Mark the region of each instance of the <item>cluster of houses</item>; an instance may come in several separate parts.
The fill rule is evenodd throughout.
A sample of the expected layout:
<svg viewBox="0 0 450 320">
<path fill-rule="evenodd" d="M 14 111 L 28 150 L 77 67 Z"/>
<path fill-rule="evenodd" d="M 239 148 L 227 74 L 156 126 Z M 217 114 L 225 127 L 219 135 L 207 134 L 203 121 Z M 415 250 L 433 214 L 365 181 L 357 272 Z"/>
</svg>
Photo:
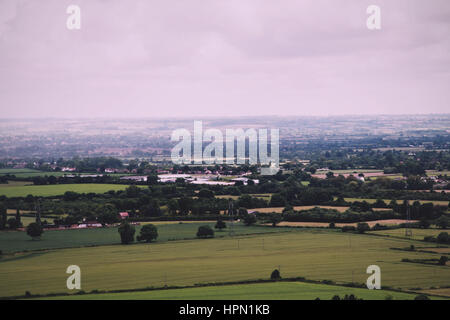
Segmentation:
<svg viewBox="0 0 450 320">
<path fill-rule="evenodd" d="M 55 229 L 59 230 L 72 229 L 77 229 L 96 228 L 100 228 L 105 226 L 103 224 L 99 222 L 94 220 L 92 221 L 88 221 L 84 220 L 84 221 L 78 224 L 66 225 L 48 225 L 44 228 L 47 229 Z M 117 215 L 120 220 L 124 220 L 129 218 L 129 213 L 127 212 L 121 212 Z M 137 225 L 140 223 L 131 223 Z M 116 224 L 111 225 L 115 227 Z"/>
<path fill-rule="evenodd" d="M 255 184 L 259 184 L 259 179 L 252 179 L 242 176 L 224 181 L 220 180 L 221 175 L 193 175 L 180 173 L 178 174 L 158 174 L 158 181 L 164 183 L 175 183 L 179 179 L 183 179 L 187 183 L 195 184 L 216 185 L 234 185 L 238 183 L 242 182 L 243 185 L 247 185 L 250 179 Z M 147 176 L 125 176 L 120 178 L 120 180 L 125 180 L 137 182 L 147 182 Z"/>
</svg>

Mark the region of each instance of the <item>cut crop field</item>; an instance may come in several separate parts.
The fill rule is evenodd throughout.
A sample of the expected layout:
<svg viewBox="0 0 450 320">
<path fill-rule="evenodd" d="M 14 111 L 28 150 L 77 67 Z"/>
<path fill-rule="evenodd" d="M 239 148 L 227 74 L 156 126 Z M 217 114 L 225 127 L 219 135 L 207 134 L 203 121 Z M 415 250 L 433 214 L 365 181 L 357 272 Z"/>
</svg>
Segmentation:
<svg viewBox="0 0 450 320">
<path fill-rule="evenodd" d="M 279 223 L 278 222 L 277 226 L 282 227 L 317 227 L 328 228 L 331 223 L 323 222 L 291 222 L 283 221 Z M 397 219 L 383 219 L 385 220 L 380 220 L 368 221 L 366 222 L 371 228 L 377 224 L 388 226 L 398 225 L 404 223 L 408 222 L 407 220 Z M 352 226 L 356 227 L 358 223 L 335 223 L 335 227 Z M 408 221 L 411 222 L 417 222 L 419 221 L 413 220 Z M 271 224 L 266 224 L 269 225 Z"/>
<path fill-rule="evenodd" d="M 446 170 L 441 171 L 431 170 L 427 170 L 426 172 L 427 176 L 440 176 L 438 175 L 446 176 L 444 175 L 450 176 L 450 171 Z"/>
<path fill-rule="evenodd" d="M 273 193 L 269 193 L 265 194 L 249 194 L 251 197 L 263 199 L 269 201 L 271 200 L 272 194 Z M 231 199 L 236 200 L 241 196 L 233 195 L 216 195 L 215 198 L 222 199 Z"/>
<path fill-rule="evenodd" d="M 0 196 L 3 195 L 9 197 L 24 197 L 30 194 L 34 196 L 52 196 L 63 195 L 65 192 L 70 191 L 80 193 L 104 193 L 112 190 L 116 191 L 121 190 L 125 190 L 129 185 L 113 184 L 95 184 L 67 184 L 45 185 L 40 185 L 22 186 L 24 185 L 16 186 L 0 185 Z"/>
<path fill-rule="evenodd" d="M 318 205 L 316 206 L 297 206 L 293 207 L 295 211 L 307 210 L 312 209 L 316 207 L 327 209 L 332 209 L 336 210 L 340 212 L 345 212 L 349 207 L 329 206 L 322 206 Z M 259 208 L 249 209 L 249 211 L 253 211 L 253 212 L 257 211 L 261 213 L 281 213 L 284 209 L 284 207 L 268 207 L 266 208 Z"/>
<path fill-rule="evenodd" d="M 139 292 L 93 294 L 62 296 L 45 298 L 45 299 L 80 300 L 78 299 L 89 300 L 180 300 L 279 300 L 312 300 L 319 298 L 322 300 L 330 300 L 333 296 L 338 295 L 342 298 L 346 295 L 352 294 L 364 300 L 383 300 L 389 297 L 395 300 L 412 300 L 417 295 L 415 294 L 383 290 L 370 290 L 362 288 L 353 288 L 341 286 L 300 282 L 286 282 L 281 282 L 231 285 L 191 288 L 160 290 L 155 290 Z M 438 297 L 432 297 L 432 299 L 443 299 Z"/>
<path fill-rule="evenodd" d="M 112 227 L 108 228 L 75 229 L 65 230 L 48 230 L 43 233 L 40 240 L 32 240 L 25 232 L 17 231 L 0 231 L 0 248 L 4 253 L 47 249 L 66 248 L 87 246 L 120 244 L 120 237 L 117 227 Z M 161 242 L 173 240 L 194 239 L 199 226 L 204 225 L 208 225 L 213 228 L 216 222 L 166 223 L 155 223 L 158 229 L 158 237 L 157 242 Z M 288 228 L 275 228 L 263 226 L 246 226 L 236 222 L 232 231 L 234 235 L 239 235 L 278 232 L 287 232 L 293 230 Z M 227 222 L 228 228 L 221 231 L 215 231 L 215 237 L 225 237 L 230 235 L 230 224 Z M 136 234 L 138 236 L 141 226 L 136 226 Z"/>
<path fill-rule="evenodd" d="M 34 294 L 59 293 L 69 292 L 66 287 L 67 267 L 74 264 L 81 268 L 82 278 L 82 289 L 87 292 L 94 290 L 112 290 L 170 286 L 174 285 L 183 286 L 205 283 L 268 279 L 275 268 L 281 268 L 281 275 L 285 278 L 303 277 L 313 280 L 331 280 L 337 283 L 365 283 L 367 279 L 366 269 L 370 265 L 376 264 L 381 268 L 382 280 L 382 287 L 428 289 L 432 287 L 438 288 L 450 285 L 450 267 L 402 262 L 403 258 L 414 259 L 429 259 L 439 257 L 439 254 L 394 250 L 390 248 L 405 248 L 412 244 L 419 245 L 417 241 L 367 235 L 349 234 L 331 230 L 301 229 L 291 232 L 265 234 L 246 236 L 176 241 L 147 244 L 119 245 L 64 249 L 22 253 L 11 256 L 4 256 L 0 261 L 0 296 L 23 295 L 27 290 Z M 279 294 L 274 293 L 273 299 Z"/>
<path fill-rule="evenodd" d="M 418 201 L 422 204 L 427 203 L 433 203 L 433 205 L 448 206 L 450 202 L 446 201 L 428 200 L 409 200 L 410 205 L 411 204 L 416 201 Z M 345 201 L 350 203 L 358 201 L 360 202 L 365 201 L 371 204 L 375 203 L 378 199 L 362 198 L 344 198 Z M 383 201 L 387 204 L 389 204 L 391 200 L 389 199 L 383 199 Z M 399 204 L 403 203 L 403 200 L 397 200 L 398 205 Z M 336 197 L 335 200 L 337 199 Z"/>
<path fill-rule="evenodd" d="M 293 209 L 297 211 L 303 211 L 312 209 L 318 207 L 318 208 L 329 209 L 337 210 L 337 211 L 342 213 L 349 209 L 349 207 L 347 206 L 329 206 L 314 205 L 310 206 L 294 206 Z M 266 208 L 259 208 L 249 209 L 249 211 L 257 211 L 261 213 L 281 213 L 284 209 L 284 207 L 268 207 Z M 390 210 L 392 209 L 384 208 L 375 208 L 374 211 L 385 211 Z"/>
</svg>

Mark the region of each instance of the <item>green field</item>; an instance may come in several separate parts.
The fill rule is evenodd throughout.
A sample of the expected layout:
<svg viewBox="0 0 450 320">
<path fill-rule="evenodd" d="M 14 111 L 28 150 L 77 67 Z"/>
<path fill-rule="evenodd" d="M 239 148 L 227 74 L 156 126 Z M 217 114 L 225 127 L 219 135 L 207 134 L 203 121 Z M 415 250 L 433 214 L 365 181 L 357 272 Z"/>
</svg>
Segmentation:
<svg viewBox="0 0 450 320">
<path fill-rule="evenodd" d="M 79 193 L 104 193 L 112 190 L 116 191 L 121 190 L 125 190 L 129 185 L 113 184 L 93 184 L 65 184 L 28 186 L 18 185 L 11 186 L 7 184 L 6 185 L 0 184 L 0 196 L 3 195 L 9 197 L 24 197 L 30 194 L 34 196 L 52 196 L 63 195 L 66 191 L 71 191 Z"/>
<path fill-rule="evenodd" d="M 8 168 L 6 169 L 0 169 L 0 175 L 13 175 L 17 178 L 30 178 L 40 176 L 51 176 L 60 177 L 66 175 L 84 175 L 99 174 L 97 173 L 93 173 L 85 172 L 87 173 L 71 172 L 64 172 L 60 171 L 52 172 L 43 171 L 32 169 L 16 169 Z M 118 176 L 116 177 L 122 176 L 131 175 L 126 173 L 108 173 L 103 175 L 114 176 Z"/>
<path fill-rule="evenodd" d="M 412 235 L 411 239 L 418 240 L 423 240 L 425 236 L 432 236 L 436 237 L 442 232 L 450 232 L 450 230 L 434 229 L 414 229 L 416 228 L 410 230 L 412 230 Z M 401 238 L 407 238 L 405 235 L 405 228 L 401 228 L 397 229 L 388 230 L 372 231 L 368 232 L 370 233 L 380 235 L 384 235 L 392 237 Z M 425 243 L 421 245 L 425 245 Z"/>
<path fill-rule="evenodd" d="M 4 253 L 47 249 L 66 248 L 88 246 L 118 244 L 120 243 L 120 237 L 117 228 L 113 227 L 109 228 L 76 229 L 66 230 L 51 230 L 45 231 L 40 240 L 32 240 L 25 232 L 13 231 L 0 231 L 0 248 Z M 214 228 L 215 222 L 202 223 L 175 223 L 157 224 L 158 232 L 159 236 L 157 240 L 159 242 L 174 240 L 195 239 L 197 230 L 200 225 L 209 225 Z M 288 232 L 295 229 L 289 228 L 276 228 L 261 226 L 254 226 L 248 227 L 241 224 L 235 223 L 233 230 L 235 235 L 255 234 L 259 233 L 282 232 Z M 214 232 L 216 237 L 224 237 L 230 235 L 230 226 L 228 222 L 228 230 Z M 136 226 L 136 234 L 138 236 L 141 226 Z M 25 222 L 24 223 L 28 222 L 28 218 Z"/>
<path fill-rule="evenodd" d="M 272 283 L 263 283 L 217 286 L 179 289 L 157 290 L 138 292 L 112 293 L 76 295 L 52 297 L 44 299 L 81 300 L 116 300 L 120 299 L 131 300 L 216 300 L 220 299 L 225 300 L 313 300 L 318 297 L 322 300 L 330 300 L 334 295 L 338 295 L 342 298 L 346 295 L 352 294 L 359 298 L 366 300 L 383 300 L 389 296 L 396 300 L 412 300 L 417 295 L 406 293 L 383 290 L 370 290 L 362 288 L 352 288 L 340 286 L 299 282 L 276 282 Z M 431 299 L 439 299 L 435 297 Z"/>
<path fill-rule="evenodd" d="M 317 169 L 316 174 L 325 174 L 329 172 L 333 172 L 335 174 L 343 174 L 362 173 L 374 173 L 383 172 L 383 170 L 377 169 L 348 169 L 344 170 L 318 170 Z"/>
<path fill-rule="evenodd" d="M 366 268 L 373 264 L 380 266 L 382 277 L 382 288 L 387 286 L 405 289 L 450 286 L 450 267 L 401 262 L 403 258 L 414 259 L 427 259 L 439 257 L 439 254 L 394 250 L 390 248 L 403 248 L 423 243 L 417 241 L 367 235 L 348 234 L 331 230 L 300 229 L 289 232 L 199 240 L 172 241 L 148 244 L 120 245 L 65 249 L 23 253 L 3 257 L 0 261 L 0 296 L 23 295 L 27 290 L 33 294 L 66 293 L 67 266 L 74 264 L 80 266 L 82 273 L 82 289 L 87 292 L 100 290 L 134 289 L 138 288 L 193 285 L 199 283 L 225 282 L 267 279 L 275 268 L 281 268 L 281 275 L 285 278 L 303 277 L 313 280 L 332 280 L 338 283 L 365 283 L 367 279 Z M 273 292 L 273 298 L 277 297 L 279 293 Z"/>
<path fill-rule="evenodd" d="M 25 227 L 29 225 L 31 223 L 36 222 L 36 218 L 35 217 L 27 216 L 21 216 L 21 221 L 23 226 Z M 53 219 L 49 218 L 44 218 L 43 216 L 42 220 L 45 220 L 50 223 L 53 223 Z M 8 219 L 11 218 L 15 218 L 15 214 L 8 214 Z M 1 237 L 1 232 L 0 234 L 0 239 Z"/>
<path fill-rule="evenodd" d="M 38 170 L 25 168 L 20 169 L 8 168 L 4 168 L 0 169 L 0 175 L 12 174 L 11 175 L 22 173 L 39 173 L 43 172 Z"/>
<path fill-rule="evenodd" d="M 66 174 L 71 174 L 67 172 L 46 172 L 38 170 L 25 168 L 23 169 L 16 169 L 8 168 L 6 169 L 0 169 L 0 175 L 13 175 L 18 178 L 27 178 L 47 175 L 48 176 L 52 175 L 55 176 L 62 176 Z"/>
<path fill-rule="evenodd" d="M 20 186 L 33 185 L 33 183 L 32 182 L 24 181 L 8 181 L 8 183 L 6 184 L 0 184 L 0 187 L 5 187 L 3 188 L 10 187 L 16 187 Z"/>
</svg>

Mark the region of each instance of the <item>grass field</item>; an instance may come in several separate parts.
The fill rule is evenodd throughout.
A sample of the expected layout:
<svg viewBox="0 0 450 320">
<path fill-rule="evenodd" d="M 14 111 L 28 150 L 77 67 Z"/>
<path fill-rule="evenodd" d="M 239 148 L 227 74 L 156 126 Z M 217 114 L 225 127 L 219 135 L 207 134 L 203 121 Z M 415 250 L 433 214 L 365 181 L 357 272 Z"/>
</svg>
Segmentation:
<svg viewBox="0 0 450 320">
<path fill-rule="evenodd" d="M 303 277 L 313 280 L 333 280 L 339 284 L 352 282 L 365 283 L 367 279 L 366 268 L 373 263 L 381 267 L 382 285 L 398 288 L 438 288 L 450 285 L 450 270 L 448 266 L 429 265 L 401 262 L 402 258 L 415 259 L 439 258 L 439 254 L 393 250 L 389 248 L 402 248 L 420 244 L 416 241 L 356 234 L 347 234 L 331 230 L 301 229 L 291 232 L 200 240 L 191 240 L 164 242 L 149 244 L 121 245 L 65 249 L 23 253 L 5 257 L 0 260 L 0 296 L 23 295 L 27 290 L 34 294 L 57 293 L 66 292 L 67 266 L 74 264 L 80 266 L 82 273 L 82 289 L 87 292 L 96 289 L 101 290 L 130 289 L 174 285 L 183 286 L 201 283 L 222 282 L 267 279 L 275 268 L 281 268 L 281 275 L 286 278 Z M 273 298 L 279 294 L 274 292 Z"/>
<path fill-rule="evenodd" d="M 450 233 L 450 230 L 434 229 L 411 229 L 412 231 L 412 238 L 410 239 L 419 240 L 423 240 L 425 236 L 434 236 L 434 237 L 438 236 L 440 232 L 446 232 Z M 379 235 L 386 235 L 391 237 L 402 238 L 406 239 L 405 232 L 405 228 L 401 228 L 397 229 L 388 230 L 372 231 L 368 232 L 371 233 Z"/>
<path fill-rule="evenodd" d="M 25 216 L 21 216 L 21 221 L 23 226 L 25 227 L 29 225 L 31 223 L 36 222 L 36 218 L 35 217 Z M 47 220 L 47 222 L 52 223 L 53 223 L 53 219 L 49 218 L 42 218 L 42 220 Z M 7 215 L 8 219 L 11 218 L 15 218 L 15 214 L 9 214 Z M 1 239 L 1 234 L 0 237 Z"/>
<path fill-rule="evenodd" d="M 37 196 L 52 196 L 63 195 L 66 191 L 71 191 L 79 193 L 104 193 L 112 190 L 116 191 L 121 190 L 125 190 L 129 185 L 111 184 L 63 184 L 51 185 L 25 186 L 21 185 L 17 186 L 12 186 L 0 184 L 0 194 L 9 197 L 24 197 L 30 194 Z"/>
<path fill-rule="evenodd" d="M 209 300 L 312 300 L 318 297 L 322 300 L 330 300 L 334 295 L 338 295 L 342 298 L 347 294 L 352 294 L 359 298 L 366 300 L 383 300 L 389 296 L 396 300 L 412 300 L 417 295 L 406 293 L 383 290 L 370 290 L 362 288 L 352 288 L 340 286 L 299 282 L 276 282 L 274 283 L 263 283 L 232 285 L 191 288 L 163 290 L 156 290 L 140 292 L 110 293 L 63 296 L 46 298 L 47 299 L 78 300 L 78 299 L 93 300 L 115 300 L 120 299 L 131 300 Z M 431 299 L 440 299 L 434 297 Z"/>
<path fill-rule="evenodd" d="M 6 184 L 1 184 L 0 187 L 16 187 L 20 186 L 33 185 L 33 183 L 28 181 L 8 181 L 8 183 Z"/>
<path fill-rule="evenodd" d="M 21 169 L 7 168 L 3 168 L 1 169 L 0 170 L 0 175 L 12 174 L 10 175 L 21 173 L 39 173 L 43 172 L 38 170 L 25 168 Z"/>
<path fill-rule="evenodd" d="M 4 253 L 34 250 L 65 248 L 86 246 L 120 244 L 120 237 L 117 228 L 112 227 L 110 228 L 76 229 L 66 230 L 51 230 L 45 231 L 40 240 L 32 240 L 25 232 L 11 231 L 4 231 L 0 232 L 0 248 Z M 193 223 L 156 223 L 158 230 L 158 242 L 162 242 L 172 240 L 195 239 L 197 230 L 200 225 L 208 225 L 214 228 L 215 222 L 197 222 Z M 233 227 L 233 231 L 235 235 L 278 232 L 287 232 L 293 230 L 289 228 L 280 229 L 261 226 L 253 226 L 249 227 L 236 223 Z M 230 235 L 230 226 L 228 222 L 228 228 L 223 231 L 215 231 L 215 237 L 224 237 Z M 141 226 L 136 226 L 136 234 L 138 236 Z"/>
<path fill-rule="evenodd" d="M 25 168 L 23 169 L 16 169 L 8 168 L 6 169 L 0 169 L 0 175 L 13 175 L 17 177 L 18 178 L 27 178 L 47 175 L 48 176 L 52 175 L 55 176 L 62 176 L 65 174 L 71 174 L 67 172 L 46 172 L 38 170 Z"/>
<path fill-rule="evenodd" d="M 6 169 L 0 169 L 0 175 L 13 175 L 17 178 L 30 178 L 40 176 L 53 176 L 58 177 L 66 175 L 84 175 L 99 174 L 97 173 L 88 173 L 68 172 L 64 172 L 60 171 L 54 172 L 49 172 L 32 169 L 16 169 L 8 168 Z M 108 173 L 104 175 L 113 176 L 117 176 L 117 177 L 121 176 L 132 175 L 125 173 Z"/>
</svg>

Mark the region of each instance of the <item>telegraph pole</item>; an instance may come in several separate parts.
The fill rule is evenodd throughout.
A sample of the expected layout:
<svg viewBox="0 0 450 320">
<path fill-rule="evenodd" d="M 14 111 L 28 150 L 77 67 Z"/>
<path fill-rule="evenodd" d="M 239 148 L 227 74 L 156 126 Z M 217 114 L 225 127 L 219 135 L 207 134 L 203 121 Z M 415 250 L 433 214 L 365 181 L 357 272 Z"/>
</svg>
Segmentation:
<svg viewBox="0 0 450 320">
<path fill-rule="evenodd" d="M 38 199 L 35 203 L 36 218 L 36 222 L 40 227 L 41 225 L 41 212 L 40 203 L 40 199 Z"/>
<path fill-rule="evenodd" d="M 232 216 L 231 217 L 230 229 L 229 236 L 234 235 L 234 213 L 233 202 L 230 198 L 229 202 L 228 211 L 228 215 Z"/>
<path fill-rule="evenodd" d="M 409 201 L 407 200 L 405 201 L 406 207 L 406 223 L 405 236 L 409 238 L 412 237 L 412 231 L 410 227 L 411 216 L 410 211 Z"/>
</svg>

